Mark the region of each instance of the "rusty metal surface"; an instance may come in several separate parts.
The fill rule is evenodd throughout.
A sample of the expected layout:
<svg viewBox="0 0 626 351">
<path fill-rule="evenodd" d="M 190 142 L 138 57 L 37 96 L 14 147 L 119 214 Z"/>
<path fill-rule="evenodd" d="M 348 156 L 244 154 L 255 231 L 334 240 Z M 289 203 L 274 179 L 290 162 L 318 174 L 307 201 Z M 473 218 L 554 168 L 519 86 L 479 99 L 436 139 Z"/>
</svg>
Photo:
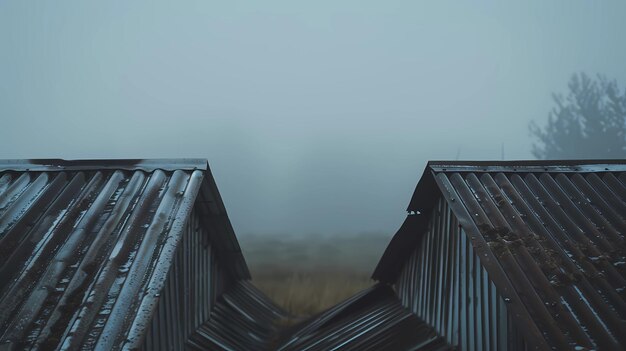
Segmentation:
<svg viewBox="0 0 626 351">
<path fill-rule="evenodd" d="M 272 340 L 278 333 L 277 321 L 286 317 L 287 313 L 278 307 L 247 281 L 243 280 L 236 283 L 218 298 L 208 320 L 197 329 L 187 342 L 186 349 L 191 350 L 220 350 L 231 351 L 246 350 L 253 351 L 270 349 Z"/>
<path fill-rule="evenodd" d="M 504 298 L 514 327 L 523 333 L 521 342 L 532 342 L 538 335 L 532 329 L 540 330 L 539 336 L 546 345 L 560 349 L 621 349 L 626 343 L 626 254 L 624 239 L 626 232 L 626 160 L 610 160 L 606 161 L 586 161 L 486 162 L 431 162 L 419 183 L 409 206 L 410 216 L 428 218 L 431 226 L 443 216 L 437 209 L 438 199 L 444 198 L 480 261 L 478 267 L 484 267 L 489 279 Z M 373 277 L 385 280 L 397 280 L 397 273 L 388 268 L 412 260 L 411 256 L 392 257 L 393 252 L 386 252 Z M 422 233 L 399 232 L 397 236 L 426 235 Z M 425 242 L 421 239 L 414 247 L 414 253 Z M 544 348 L 540 343 L 533 348 Z"/>
<path fill-rule="evenodd" d="M 349 299 L 306 321 L 281 342 L 283 343 L 276 350 L 296 350 L 300 351 L 311 350 L 437 350 L 452 350 L 451 346 L 430 326 L 401 305 L 393 290 L 388 285 L 378 284 L 373 287 L 365 290 Z"/>
<path fill-rule="evenodd" d="M 34 170 L 35 161 L 0 161 L 4 168 L 0 170 L 0 308 L 0 349 L 102 348 L 106 349 L 135 348 L 144 345 L 145 334 L 150 334 L 152 344 L 164 349 L 171 345 L 180 345 L 207 317 L 212 301 L 230 281 L 250 277 L 206 161 L 196 160 L 167 163 L 163 160 L 114 160 L 43 162 Z"/>
</svg>

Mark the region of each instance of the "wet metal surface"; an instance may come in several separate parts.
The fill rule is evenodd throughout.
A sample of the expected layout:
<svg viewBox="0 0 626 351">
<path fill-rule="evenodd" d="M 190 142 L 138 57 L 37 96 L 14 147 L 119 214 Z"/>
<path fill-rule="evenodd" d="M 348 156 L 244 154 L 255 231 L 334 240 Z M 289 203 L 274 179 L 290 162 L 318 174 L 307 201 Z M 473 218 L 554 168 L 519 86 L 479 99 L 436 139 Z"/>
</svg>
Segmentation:
<svg viewBox="0 0 626 351">
<path fill-rule="evenodd" d="M 115 160 L 111 161 L 9 160 L 0 163 L 0 237 L 0 349 L 15 350 L 31 349 L 256 350 L 447 350 L 451 344 L 462 350 L 598 349 L 615 350 L 626 344 L 626 169 L 624 161 L 497 162 L 431 163 L 419 183 L 408 210 L 410 214 L 386 250 L 373 276 L 381 283 L 282 333 L 276 323 L 286 315 L 248 282 L 249 273 L 206 160 Z"/>
<path fill-rule="evenodd" d="M 388 285 L 378 284 L 373 287 L 364 291 L 318 315 L 304 322 L 287 336 L 276 350 L 296 350 L 300 351 L 311 350 L 423 350 L 452 350 L 451 346 L 430 326 L 401 305 L 393 290 Z"/>
<path fill-rule="evenodd" d="M 503 323 L 512 324 L 504 329 L 519 331 L 519 335 L 508 334 L 509 347 L 573 349 L 621 349 L 626 343 L 626 252 L 624 238 L 626 231 L 626 160 L 604 160 L 598 161 L 437 162 L 430 162 L 416 189 L 410 205 L 407 221 L 393 240 L 374 273 L 375 279 L 397 283 L 405 303 L 441 331 L 443 325 L 467 349 L 482 349 L 499 345 L 499 336 L 493 342 L 488 331 Z M 462 324 L 452 329 L 445 315 L 456 315 L 455 308 L 465 313 L 466 323 L 475 322 L 473 331 Z M 505 301 L 508 317 L 491 317 L 489 308 L 501 305 L 498 299 Z M 463 295 L 468 297 L 467 310 L 463 311 L 463 303 L 455 305 L 453 300 L 464 301 Z M 401 251 L 397 248 L 403 243 L 409 243 L 414 249 Z M 444 291 L 443 306 L 435 297 Z"/>
<path fill-rule="evenodd" d="M 36 160 L 20 161 L 0 161 L 0 207 L 0 341 L 0 348 L 21 350 L 34 348 L 45 349 L 118 349 L 122 348 L 171 349 L 184 344 L 186 338 L 207 318 L 213 301 L 231 281 L 250 278 L 247 269 L 206 161 L 196 160 L 169 161 L 165 160 L 106 160 L 84 161 Z"/>
<path fill-rule="evenodd" d="M 460 350 L 508 350 L 516 349 L 519 343 L 514 341 L 515 330 L 508 323 L 509 315 L 505 300 L 488 276 L 487 272 L 469 242 L 467 236 L 459 226 L 454 215 L 444 200 L 440 199 L 436 208 L 430 215 L 432 225 L 428 228 L 418 249 L 414 250 L 402 269 L 396 287 L 403 305 L 434 327 L 439 334 L 444 336 L 450 344 L 457 345 Z M 524 350 L 523 344 L 518 348 Z"/>
<path fill-rule="evenodd" d="M 246 281 L 240 281 L 219 297 L 215 304 L 208 321 L 201 325 L 189 339 L 186 346 L 188 350 L 225 350 L 230 351 L 247 350 L 252 351 L 269 349 L 271 340 L 278 334 L 278 327 L 274 324 L 279 320 L 286 317 L 286 313 L 268 299 L 250 283 Z"/>
</svg>

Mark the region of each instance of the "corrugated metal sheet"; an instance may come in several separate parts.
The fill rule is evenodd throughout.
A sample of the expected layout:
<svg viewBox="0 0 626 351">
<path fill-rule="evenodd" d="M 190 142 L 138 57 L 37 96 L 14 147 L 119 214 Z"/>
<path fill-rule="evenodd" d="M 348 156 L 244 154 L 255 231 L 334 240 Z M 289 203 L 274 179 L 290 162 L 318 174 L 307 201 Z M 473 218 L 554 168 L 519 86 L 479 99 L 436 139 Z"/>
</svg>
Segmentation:
<svg viewBox="0 0 626 351">
<path fill-rule="evenodd" d="M 475 163 L 431 162 L 417 187 L 408 210 L 419 217 L 428 217 L 434 209 L 438 197 L 443 195 L 492 281 L 505 299 L 515 327 L 519 329 L 528 343 L 541 340 L 534 348 L 622 349 L 626 342 L 626 252 L 624 240 L 626 229 L 626 161 L 622 160 L 602 161 L 554 161 Z M 386 252 L 375 273 L 376 278 L 389 279 L 386 275 L 395 274 L 386 267 L 397 266 L 397 258 L 391 258 L 392 252 Z M 406 262 L 409 256 L 401 258 Z"/>
<path fill-rule="evenodd" d="M 378 284 L 362 292 L 303 323 L 296 331 L 292 331 L 277 350 L 319 351 L 337 350 L 452 350 L 451 346 L 431 327 L 401 305 L 393 290 L 388 285 Z"/>
<path fill-rule="evenodd" d="M 48 159 L 30 159 L 26 160 L 16 159 L 8 160 L 0 160 L 0 169 L 6 171 L 17 171 L 19 172 L 28 171 L 32 172 L 37 171 L 41 172 L 62 171 L 124 170 L 133 171 L 139 170 L 150 172 L 159 169 L 165 171 L 174 171 L 179 170 L 192 171 L 196 170 L 207 171 L 209 170 L 207 159 L 104 159 L 82 160 Z"/>
<path fill-rule="evenodd" d="M 510 318 L 505 301 L 489 277 L 485 268 L 469 243 L 468 237 L 458 223 L 446 201 L 440 198 L 436 207 L 430 215 L 430 224 L 423 237 L 423 241 L 413 252 L 404 265 L 396 285 L 396 289 L 403 305 L 429 324 L 452 345 L 456 345 L 461 350 L 524 350 L 525 344 L 513 338 L 518 331 L 507 322 Z"/>
<path fill-rule="evenodd" d="M 162 289 L 158 293 L 158 305 L 154 307 L 154 311 L 145 336 L 137 338 L 130 344 L 124 345 L 130 348 L 137 348 L 140 344 L 143 350 L 148 351 L 183 350 L 190 335 L 196 331 L 199 326 L 209 318 L 211 309 L 215 306 L 215 301 L 225 287 L 231 284 L 218 259 L 215 245 L 209 241 L 207 231 L 202 225 L 196 210 L 193 210 L 185 227 L 185 231 L 177 248 L 173 262 Z"/>
<path fill-rule="evenodd" d="M 149 328 L 155 328 L 151 317 L 166 321 L 178 314 L 182 317 L 171 324 L 161 323 L 162 331 L 149 331 L 162 339 L 161 348 L 170 349 L 168 345 L 181 344 L 181 329 L 190 334 L 208 315 L 211 300 L 203 300 L 211 294 L 219 294 L 212 282 L 226 284 L 227 279 L 213 278 L 220 273 L 207 271 L 213 257 L 209 246 L 213 246 L 225 273 L 232 280 L 250 278 L 220 197 L 205 160 L 184 160 L 179 162 L 138 160 L 88 161 L 35 160 L 21 161 L 0 161 L 0 220 L 0 316 L 0 347 L 7 349 L 102 348 L 107 349 L 140 347 Z M 200 252 L 197 243 L 205 244 Z"/>
<path fill-rule="evenodd" d="M 287 313 L 278 307 L 268 299 L 250 283 L 246 281 L 239 281 L 233 287 L 219 297 L 208 321 L 201 325 L 189 339 L 187 343 L 187 350 L 219 350 L 230 351 L 247 350 L 252 351 L 269 349 L 271 343 L 278 333 L 277 321 L 286 317 Z"/>
</svg>

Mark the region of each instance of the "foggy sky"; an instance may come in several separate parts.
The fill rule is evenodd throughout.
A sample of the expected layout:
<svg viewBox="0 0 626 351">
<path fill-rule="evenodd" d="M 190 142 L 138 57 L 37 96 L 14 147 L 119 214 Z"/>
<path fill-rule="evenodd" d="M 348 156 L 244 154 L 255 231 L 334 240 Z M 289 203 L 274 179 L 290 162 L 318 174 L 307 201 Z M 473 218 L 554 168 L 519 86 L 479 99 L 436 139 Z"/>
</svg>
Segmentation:
<svg viewBox="0 0 626 351">
<path fill-rule="evenodd" d="M 334 233 L 396 230 L 405 216 L 406 205 L 428 159 L 464 159 L 500 159 L 502 142 L 507 159 L 531 159 L 528 121 L 544 121 L 552 105 L 551 92 L 566 92 L 566 83 L 574 72 L 601 73 L 626 86 L 626 1 L 565 0 L 500 2 L 494 1 L 315 1 L 298 4 L 294 1 L 104 1 L 89 3 L 82 1 L 3 1 L 0 5 L 0 158 L 153 158 L 198 157 L 208 159 L 237 233 Z"/>
</svg>

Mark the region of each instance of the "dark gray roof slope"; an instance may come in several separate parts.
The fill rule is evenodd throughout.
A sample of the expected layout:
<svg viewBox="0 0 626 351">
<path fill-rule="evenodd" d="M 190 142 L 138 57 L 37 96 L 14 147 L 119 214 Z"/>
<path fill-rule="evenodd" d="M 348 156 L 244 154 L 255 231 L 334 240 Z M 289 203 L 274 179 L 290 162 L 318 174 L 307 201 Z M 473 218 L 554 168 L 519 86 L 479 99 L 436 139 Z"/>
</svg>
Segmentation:
<svg viewBox="0 0 626 351">
<path fill-rule="evenodd" d="M 286 317 L 287 313 L 277 306 L 249 282 L 245 281 L 239 281 L 219 298 L 211 313 L 210 319 L 198 328 L 187 342 L 188 349 L 197 351 L 210 350 L 236 351 L 240 350 L 255 351 L 267 350 L 272 340 L 278 333 L 277 321 Z"/>
<path fill-rule="evenodd" d="M 543 345 L 563 349 L 578 346 L 590 349 L 621 349 L 626 343 L 626 160 L 609 160 L 595 161 L 576 161 L 453 162 L 430 162 L 416 189 L 408 209 L 411 213 L 403 227 L 396 235 L 374 273 L 374 278 L 392 283 L 398 275 L 397 268 L 407 256 L 401 245 L 419 245 L 421 233 L 412 229 L 423 228 L 438 196 L 445 198 L 467 234 L 490 277 L 506 298 L 516 326 L 529 338 L 538 337 Z"/>
<path fill-rule="evenodd" d="M 225 265 L 235 278 L 249 278 L 249 274 L 206 160 L 101 160 L 79 161 L 49 160 L 0 160 L 0 290 L 0 347 L 10 345 L 21 349 L 35 346 L 44 349 L 64 345 L 96 345 L 104 339 L 141 337 L 152 309 L 143 307 L 153 305 L 163 284 L 186 220 L 194 207 L 205 221 Z"/>
<path fill-rule="evenodd" d="M 377 351 L 390 350 L 421 350 L 444 351 L 453 349 L 433 328 L 402 306 L 394 291 L 389 285 L 378 284 L 361 292 L 320 314 L 309 319 L 294 331 L 290 331 L 277 350 L 281 351 L 294 350 L 300 351 L 355 350 L 361 351 L 368 350 Z"/>
</svg>

